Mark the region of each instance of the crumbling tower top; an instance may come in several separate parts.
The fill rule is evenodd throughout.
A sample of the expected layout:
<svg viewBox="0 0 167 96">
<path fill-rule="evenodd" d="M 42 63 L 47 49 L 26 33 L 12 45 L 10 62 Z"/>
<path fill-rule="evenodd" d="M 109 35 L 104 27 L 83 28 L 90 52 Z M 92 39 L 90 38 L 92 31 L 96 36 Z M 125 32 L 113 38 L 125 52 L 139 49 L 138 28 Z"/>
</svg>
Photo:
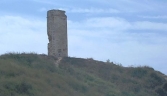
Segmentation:
<svg viewBox="0 0 167 96">
<path fill-rule="evenodd" d="M 47 13 L 47 17 L 52 16 L 56 16 L 60 15 L 61 16 L 65 16 L 66 18 L 65 11 L 61 10 L 57 10 L 53 9 L 54 10 L 49 10 Z"/>
</svg>

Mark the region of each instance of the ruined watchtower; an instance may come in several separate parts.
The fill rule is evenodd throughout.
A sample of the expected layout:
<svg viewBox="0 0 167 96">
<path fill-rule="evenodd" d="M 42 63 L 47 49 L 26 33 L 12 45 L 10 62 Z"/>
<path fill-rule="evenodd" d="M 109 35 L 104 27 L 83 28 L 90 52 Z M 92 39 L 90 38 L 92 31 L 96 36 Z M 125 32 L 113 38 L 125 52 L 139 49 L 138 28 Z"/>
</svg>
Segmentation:
<svg viewBox="0 0 167 96">
<path fill-rule="evenodd" d="M 67 16 L 65 15 L 65 11 L 61 10 L 49 10 L 47 13 L 47 32 L 49 41 L 48 46 L 48 55 L 51 56 L 60 57 L 64 57 L 68 56 L 68 47 L 67 32 Z"/>
</svg>

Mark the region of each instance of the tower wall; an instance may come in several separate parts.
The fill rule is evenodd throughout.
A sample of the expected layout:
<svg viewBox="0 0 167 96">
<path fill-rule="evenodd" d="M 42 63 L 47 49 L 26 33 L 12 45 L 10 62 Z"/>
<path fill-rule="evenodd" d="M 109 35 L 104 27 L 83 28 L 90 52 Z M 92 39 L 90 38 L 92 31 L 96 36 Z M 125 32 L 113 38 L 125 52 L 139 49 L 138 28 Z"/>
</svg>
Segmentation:
<svg viewBox="0 0 167 96">
<path fill-rule="evenodd" d="M 68 48 L 67 33 L 67 16 L 65 15 L 65 11 L 59 10 L 49 10 L 47 13 L 47 32 L 49 41 L 48 46 L 48 55 L 51 56 L 60 57 L 64 57 L 68 56 Z"/>
</svg>

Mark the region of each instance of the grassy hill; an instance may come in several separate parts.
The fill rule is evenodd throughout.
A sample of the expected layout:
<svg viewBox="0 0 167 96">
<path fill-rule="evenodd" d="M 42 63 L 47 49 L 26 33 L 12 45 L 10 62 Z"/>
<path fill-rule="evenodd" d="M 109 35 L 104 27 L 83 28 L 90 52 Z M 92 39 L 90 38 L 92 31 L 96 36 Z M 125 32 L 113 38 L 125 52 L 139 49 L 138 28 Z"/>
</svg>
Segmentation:
<svg viewBox="0 0 167 96">
<path fill-rule="evenodd" d="M 154 69 L 146 66 L 133 68 L 134 67 L 125 67 L 119 66 L 110 62 L 104 62 L 98 61 L 91 59 L 73 58 L 69 57 L 62 58 L 62 60 L 58 62 L 56 58 L 50 57 L 45 55 L 41 55 L 30 53 L 25 53 L 17 54 L 13 53 L 9 53 L 0 56 L 0 96 L 167 96 L 167 83 L 166 76 L 159 72 L 154 70 Z M 59 64 L 58 68 L 56 64 L 56 63 L 60 63 Z"/>
</svg>

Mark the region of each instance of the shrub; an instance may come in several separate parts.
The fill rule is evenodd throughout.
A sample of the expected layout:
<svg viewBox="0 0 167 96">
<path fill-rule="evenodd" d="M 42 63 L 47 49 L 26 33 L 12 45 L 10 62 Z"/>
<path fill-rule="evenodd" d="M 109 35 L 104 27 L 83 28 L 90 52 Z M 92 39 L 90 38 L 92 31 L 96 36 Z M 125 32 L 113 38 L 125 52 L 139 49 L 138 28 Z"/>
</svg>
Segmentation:
<svg viewBox="0 0 167 96">
<path fill-rule="evenodd" d="M 4 82 L 6 83 L 2 86 L 7 90 L 10 90 L 8 92 L 11 94 L 26 94 L 30 96 L 33 96 L 32 92 L 31 94 L 32 86 L 26 82 L 15 83 L 13 82 Z"/>
<path fill-rule="evenodd" d="M 146 70 L 142 68 L 137 68 L 133 70 L 131 74 L 133 77 L 141 78 L 147 74 L 147 70 Z"/>
<path fill-rule="evenodd" d="M 21 82 L 21 83 L 16 85 L 15 88 L 16 92 L 22 94 L 31 94 L 30 91 L 31 89 L 32 91 L 32 86 L 29 84 L 25 82 Z"/>
<path fill-rule="evenodd" d="M 161 88 L 159 88 L 155 90 L 158 95 L 159 93 L 159 96 L 167 96 L 167 93 Z"/>
<path fill-rule="evenodd" d="M 163 86 L 163 88 L 167 93 L 167 84 L 166 82 Z"/>
<path fill-rule="evenodd" d="M 88 87 L 82 84 L 81 84 L 74 82 L 70 82 L 69 85 L 76 91 L 78 91 L 84 93 L 88 91 Z"/>
<path fill-rule="evenodd" d="M 150 75 L 153 80 L 154 78 L 155 83 L 160 84 L 160 86 L 163 82 L 162 78 L 155 73 L 151 73 Z"/>
</svg>

